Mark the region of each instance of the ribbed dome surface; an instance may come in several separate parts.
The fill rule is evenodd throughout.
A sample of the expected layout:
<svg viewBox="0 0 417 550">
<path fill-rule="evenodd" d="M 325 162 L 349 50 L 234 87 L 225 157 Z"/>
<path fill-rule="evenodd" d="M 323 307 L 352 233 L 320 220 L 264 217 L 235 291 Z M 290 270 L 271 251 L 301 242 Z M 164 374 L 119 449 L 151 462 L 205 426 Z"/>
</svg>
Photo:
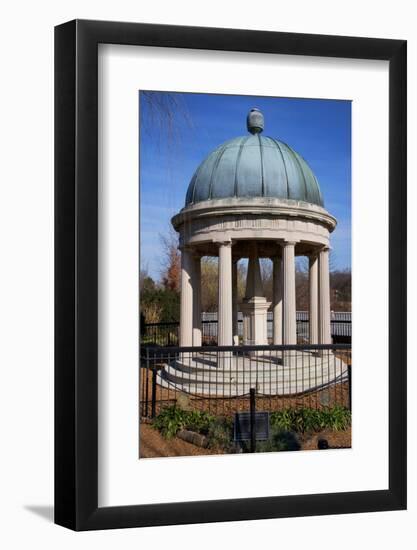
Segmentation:
<svg viewBox="0 0 417 550">
<path fill-rule="evenodd" d="M 290 147 L 282 142 L 256 133 L 230 140 L 219 146 L 201 163 L 191 180 L 186 195 L 186 206 L 206 200 L 236 197 L 266 197 L 298 200 L 318 205 L 323 207 L 323 201 L 318 182 L 312 171 L 304 159 Z"/>
</svg>

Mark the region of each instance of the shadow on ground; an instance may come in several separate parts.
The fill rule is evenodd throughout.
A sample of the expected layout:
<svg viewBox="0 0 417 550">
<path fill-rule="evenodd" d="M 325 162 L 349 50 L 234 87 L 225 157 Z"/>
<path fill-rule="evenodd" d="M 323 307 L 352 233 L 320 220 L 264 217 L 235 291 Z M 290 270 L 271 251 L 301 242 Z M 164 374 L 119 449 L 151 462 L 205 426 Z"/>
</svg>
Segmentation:
<svg viewBox="0 0 417 550">
<path fill-rule="evenodd" d="M 54 507 L 51 505 L 25 505 L 24 508 L 28 511 L 46 520 L 51 523 L 54 521 Z"/>
</svg>

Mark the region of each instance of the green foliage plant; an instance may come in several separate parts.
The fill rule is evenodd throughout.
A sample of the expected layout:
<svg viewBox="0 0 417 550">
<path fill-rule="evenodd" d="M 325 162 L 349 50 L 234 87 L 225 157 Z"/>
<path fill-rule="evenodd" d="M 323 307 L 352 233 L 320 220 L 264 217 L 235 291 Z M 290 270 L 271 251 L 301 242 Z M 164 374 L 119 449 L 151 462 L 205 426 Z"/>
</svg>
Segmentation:
<svg viewBox="0 0 417 550">
<path fill-rule="evenodd" d="M 351 413 L 347 408 L 337 405 L 333 407 L 324 409 L 314 409 L 305 407 L 298 409 L 292 409 L 288 408 L 273 412 L 270 417 L 271 426 L 281 430 L 293 431 L 301 433 L 319 431 L 326 429 L 337 431 L 346 430 L 351 424 Z"/>
<path fill-rule="evenodd" d="M 168 439 L 174 437 L 179 430 L 184 429 L 198 432 L 204 434 L 208 433 L 210 425 L 216 418 L 203 411 L 186 411 L 174 406 L 165 407 L 153 420 L 153 426 L 160 431 L 162 435 Z"/>
</svg>

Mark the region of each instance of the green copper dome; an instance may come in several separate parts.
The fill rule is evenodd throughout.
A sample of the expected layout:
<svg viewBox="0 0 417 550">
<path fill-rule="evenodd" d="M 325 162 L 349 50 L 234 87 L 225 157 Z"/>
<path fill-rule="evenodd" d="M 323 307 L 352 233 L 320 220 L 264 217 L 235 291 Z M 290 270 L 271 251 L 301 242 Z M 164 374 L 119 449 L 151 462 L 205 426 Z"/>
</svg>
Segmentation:
<svg viewBox="0 0 417 550">
<path fill-rule="evenodd" d="M 262 113 L 256 109 L 252 109 L 248 115 L 247 124 L 250 135 L 240 137 L 227 141 L 218 147 L 206 157 L 197 169 L 191 180 L 187 191 L 185 204 L 186 206 L 206 200 L 236 197 L 266 197 L 296 200 L 323 206 L 323 201 L 318 182 L 307 162 L 296 152 L 284 142 L 261 135 L 264 124 Z"/>
</svg>

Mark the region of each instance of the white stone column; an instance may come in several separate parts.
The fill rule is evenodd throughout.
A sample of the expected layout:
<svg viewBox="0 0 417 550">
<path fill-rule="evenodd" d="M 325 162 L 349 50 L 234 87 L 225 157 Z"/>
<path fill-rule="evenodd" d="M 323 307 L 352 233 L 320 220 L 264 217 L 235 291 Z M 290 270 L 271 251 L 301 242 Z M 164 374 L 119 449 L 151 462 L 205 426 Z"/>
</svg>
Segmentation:
<svg viewBox="0 0 417 550">
<path fill-rule="evenodd" d="M 221 242 L 219 245 L 219 258 L 218 281 L 218 346 L 229 346 L 233 345 L 232 300 L 232 242 Z"/>
<path fill-rule="evenodd" d="M 292 345 L 297 343 L 296 324 L 296 297 L 295 274 L 295 242 L 285 242 L 283 246 L 283 304 L 284 308 L 283 315 L 283 343 L 286 345 Z"/>
<path fill-rule="evenodd" d="M 232 261 L 232 305 L 233 327 L 233 345 L 239 345 L 238 320 L 238 273 L 237 266 L 238 258 L 233 258 Z"/>
<path fill-rule="evenodd" d="M 180 309 L 180 347 L 193 346 L 193 290 L 192 283 L 193 261 L 192 251 L 184 247 L 181 250 L 181 286 Z"/>
<path fill-rule="evenodd" d="M 318 336 L 318 317 L 319 313 L 318 304 L 318 266 L 319 262 L 317 254 L 314 253 L 309 256 L 309 344 L 318 344 L 319 341 Z"/>
<path fill-rule="evenodd" d="M 324 247 L 319 254 L 319 344 L 332 344 L 331 334 L 330 313 L 330 290 L 329 267 L 329 247 Z"/>
<path fill-rule="evenodd" d="M 272 258 L 273 264 L 273 300 L 272 304 L 273 318 L 273 345 L 282 345 L 282 335 L 283 331 L 282 318 L 282 257 L 276 256 Z"/>
<path fill-rule="evenodd" d="M 202 346 L 202 334 L 201 311 L 201 256 L 194 256 L 193 259 L 192 287 L 193 287 L 193 346 L 198 347 Z"/>
</svg>

